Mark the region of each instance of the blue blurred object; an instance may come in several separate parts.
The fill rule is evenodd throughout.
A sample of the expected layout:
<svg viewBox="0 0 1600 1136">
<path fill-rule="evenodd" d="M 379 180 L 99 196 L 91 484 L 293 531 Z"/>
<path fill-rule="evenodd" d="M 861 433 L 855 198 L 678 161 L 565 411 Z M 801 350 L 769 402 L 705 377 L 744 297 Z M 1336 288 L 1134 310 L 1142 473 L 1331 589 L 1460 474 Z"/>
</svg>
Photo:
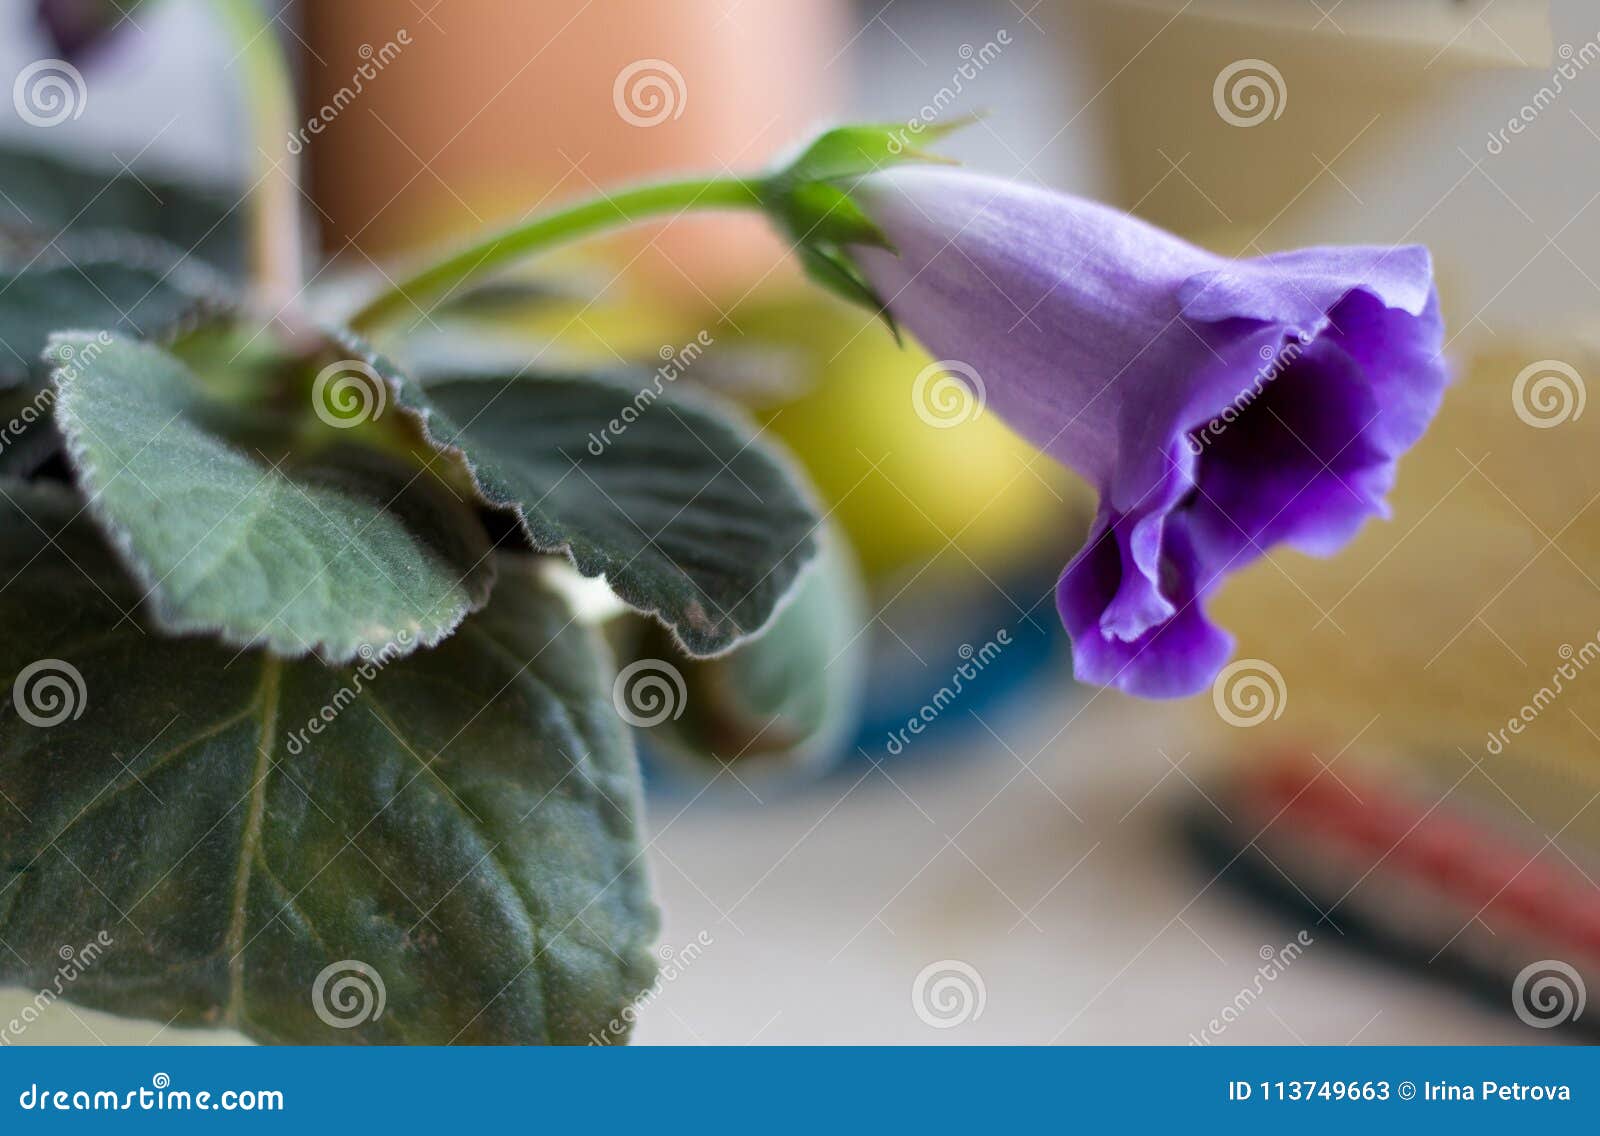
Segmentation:
<svg viewBox="0 0 1600 1136">
<path fill-rule="evenodd" d="M 1085 690 L 1071 676 L 1070 645 L 1054 610 L 1054 588 L 1061 560 L 1052 553 L 993 579 L 928 575 L 868 607 L 876 616 L 862 633 L 869 638 L 860 722 L 836 756 L 780 779 L 789 785 L 813 784 L 827 777 L 858 777 L 863 766 L 884 761 L 928 760 L 953 754 L 961 739 L 986 735 L 983 722 L 1013 710 L 1029 692 L 1042 692 L 1053 709 L 1078 704 Z M 682 766 L 653 751 L 646 734 L 639 733 L 646 783 L 652 794 L 670 797 L 701 789 L 704 779 L 682 776 Z"/>
<path fill-rule="evenodd" d="M 1035 683 L 1050 683 L 1053 699 L 1075 703 L 1083 692 L 1070 675 L 1070 645 L 1056 614 L 1053 595 L 1060 562 L 1050 557 L 1000 576 L 993 586 L 980 578 L 975 586 L 951 587 L 948 579 L 909 589 L 881 615 L 869 653 L 868 680 L 862 723 L 842 765 L 848 767 L 862 761 L 909 760 L 943 750 L 966 733 L 986 733 L 978 719 L 1004 712 Z M 922 723 L 919 731 L 911 729 L 912 720 Z"/>
</svg>

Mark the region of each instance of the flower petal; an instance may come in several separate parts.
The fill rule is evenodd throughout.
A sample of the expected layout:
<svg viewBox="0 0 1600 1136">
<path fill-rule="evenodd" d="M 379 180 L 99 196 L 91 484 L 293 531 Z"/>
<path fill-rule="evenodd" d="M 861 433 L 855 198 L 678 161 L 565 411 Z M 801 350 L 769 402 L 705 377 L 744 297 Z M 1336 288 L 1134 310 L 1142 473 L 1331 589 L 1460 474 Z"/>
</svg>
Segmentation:
<svg viewBox="0 0 1600 1136">
<path fill-rule="evenodd" d="M 1177 299 L 1186 318 L 1207 322 L 1244 318 L 1284 323 L 1300 331 L 1314 331 L 1337 304 L 1356 288 L 1367 292 L 1387 305 L 1415 316 L 1422 314 L 1433 292 L 1431 257 L 1424 245 L 1396 247 L 1346 246 L 1301 249 L 1233 262 L 1225 266 L 1195 273 L 1181 284 Z"/>
<path fill-rule="evenodd" d="M 1074 674 L 1081 682 L 1114 687 L 1134 695 L 1153 698 L 1183 697 L 1205 689 L 1232 652 L 1233 639 L 1208 620 L 1200 604 L 1202 589 L 1196 589 L 1198 563 L 1182 531 L 1163 534 L 1164 575 L 1175 602 L 1172 614 L 1131 640 L 1106 633 L 1101 620 L 1129 579 L 1143 574 L 1129 571 L 1121 543 L 1113 534 L 1117 526 L 1115 517 L 1103 512 L 1088 543 L 1062 574 L 1057 590 L 1057 608 L 1073 643 Z"/>
<path fill-rule="evenodd" d="M 911 331 L 935 358 L 961 361 L 980 375 L 988 405 L 1033 444 L 1096 483 L 1104 484 L 1119 460 L 1117 417 L 1135 372 L 1184 375 L 1200 345 L 1178 324 L 1175 291 L 1181 282 L 1219 259 L 1145 223 L 1101 204 L 963 171 L 903 166 L 862 180 L 852 194 L 894 245 L 894 252 L 862 245 L 851 250 L 864 273 L 900 324 Z"/>
</svg>

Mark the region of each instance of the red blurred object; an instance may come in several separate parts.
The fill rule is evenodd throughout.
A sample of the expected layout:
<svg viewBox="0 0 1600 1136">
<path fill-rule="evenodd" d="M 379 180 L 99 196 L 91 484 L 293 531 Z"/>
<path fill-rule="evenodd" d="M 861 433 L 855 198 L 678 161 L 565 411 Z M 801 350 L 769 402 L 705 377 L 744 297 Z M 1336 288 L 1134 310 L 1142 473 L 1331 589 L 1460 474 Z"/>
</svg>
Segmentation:
<svg viewBox="0 0 1600 1136">
<path fill-rule="evenodd" d="M 1600 1032 L 1600 1016 L 1584 1016 L 1588 988 L 1600 981 L 1600 813 L 1590 818 L 1587 807 L 1600 798 L 1600 784 L 1579 784 L 1572 775 L 1526 763 L 1487 765 L 1462 755 L 1415 755 L 1386 767 L 1349 758 L 1325 763 L 1308 752 L 1280 752 L 1240 764 L 1188 814 L 1188 830 L 1198 851 L 1216 862 L 1217 878 L 1292 911 L 1311 927 L 1338 931 L 1327 939 L 1364 949 L 1474 990 L 1493 1006 L 1512 1010 L 1545 1041 L 1554 1027 L 1593 1036 Z"/>
<path fill-rule="evenodd" d="M 1401 882 L 1424 888 L 1443 901 L 1457 904 L 1468 921 L 1481 920 L 1499 932 L 1504 928 L 1600 963 L 1600 888 L 1549 842 L 1530 850 L 1531 840 L 1519 840 L 1451 807 L 1447 799 L 1428 802 L 1404 787 L 1340 773 L 1337 778 L 1311 759 L 1292 756 L 1265 763 L 1256 774 L 1241 779 L 1240 789 L 1252 812 L 1273 818 L 1272 827 L 1293 834 L 1293 844 L 1321 845 L 1331 859 L 1359 873 L 1358 882 L 1379 871 Z"/>
</svg>

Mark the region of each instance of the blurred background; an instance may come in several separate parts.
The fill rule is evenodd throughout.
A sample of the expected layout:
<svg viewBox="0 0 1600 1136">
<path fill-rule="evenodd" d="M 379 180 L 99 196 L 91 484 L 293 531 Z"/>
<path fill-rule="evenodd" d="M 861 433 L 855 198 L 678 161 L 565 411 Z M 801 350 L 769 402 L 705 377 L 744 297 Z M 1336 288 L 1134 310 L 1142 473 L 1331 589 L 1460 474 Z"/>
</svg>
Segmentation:
<svg viewBox="0 0 1600 1136">
<path fill-rule="evenodd" d="M 340 107 L 303 149 L 307 214 L 322 263 L 312 286 L 333 308 L 450 239 L 654 173 L 760 169 L 831 120 L 926 121 L 983 113 L 940 147 L 974 168 L 1105 200 L 1232 256 L 1321 243 L 1427 243 L 1435 258 L 1456 381 L 1434 430 L 1402 464 L 1393 513 L 1331 562 L 1277 550 L 1215 597 L 1214 614 L 1239 637 L 1238 660 L 1209 696 L 1158 705 L 1076 686 L 1053 602 L 1055 577 L 1084 535 L 1094 502 L 1083 488 L 985 414 L 951 417 L 927 399 L 926 356 L 804 283 L 780 241 L 750 218 L 694 217 L 582 246 L 510 281 L 466 316 L 486 351 L 544 365 L 650 363 L 709 339 L 687 379 L 737 401 L 807 469 L 833 525 L 837 585 L 802 611 L 814 639 L 811 699 L 784 745 L 745 740 L 694 758 L 695 714 L 646 735 L 650 853 L 664 914 L 663 957 L 679 959 L 640 1010 L 640 1043 L 1521 1043 L 1581 1039 L 1600 1016 L 1582 1012 L 1600 957 L 1600 676 L 1582 670 L 1600 651 L 1600 412 L 1584 413 L 1600 281 L 1600 22 L 1584 0 L 865 0 L 685 0 L 668 6 L 640 0 L 346 0 L 285 5 L 279 24 L 299 63 L 306 117 Z M 231 55 L 199 0 L 147 0 L 77 61 L 89 80 L 84 111 L 47 140 L 106 163 L 236 185 L 251 167 Z M 28 1040 L 181 1042 L 179 1034 L 61 1004 Z M 29 0 L 0 3 L 0 75 L 52 54 Z M 692 694 L 719 709 L 746 696 L 737 673 L 689 671 Z M 35 125 L 3 114 L 0 138 L 39 147 Z M 1526 996 L 1553 973 L 1567 998 L 1553 1009 Z M 346 106 L 339 93 L 373 57 L 384 65 Z M 406 349 L 426 357 L 431 329 L 418 326 Z"/>
</svg>

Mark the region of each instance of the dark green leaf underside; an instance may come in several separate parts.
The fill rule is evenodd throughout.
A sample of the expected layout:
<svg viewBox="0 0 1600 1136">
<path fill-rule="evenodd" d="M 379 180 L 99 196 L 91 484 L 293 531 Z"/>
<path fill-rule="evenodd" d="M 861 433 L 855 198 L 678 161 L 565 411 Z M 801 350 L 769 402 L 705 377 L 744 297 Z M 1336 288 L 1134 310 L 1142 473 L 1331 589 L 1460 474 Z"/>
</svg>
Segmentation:
<svg viewBox="0 0 1600 1136">
<path fill-rule="evenodd" d="M 485 501 L 515 511 L 535 548 L 566 552 L 584 575 L 603 576 L 621 600 L 658 617 L 694 655 L 716 655 L 766 625 L 815 551 L 816 514 L 789 469 L 759 441 L 698 401 L 684 398 L 658 376 L 642 376 L 637 384 L 591 376 L 472 377 L 433 379 L 424 390 L 397 377 L 399 403 L 420 418 L 432 443 L 461 452 Z"/>
<path fill-rule="evenodd" d="M 580 1043 L 607 1025 L 651 981 L 655 920 L 638 848 L 636 772 L 628 741 L 613 714 L 599 646 L 536 581 L 526 559 L 507 565 L 495 602 L 440 648 L 361 673 L 254 652 L 241 656 L 206 640 L 161 638 L 123 618 L 137 593 L 66 495 L 6 482 L 0 502 L 0 567 L 8 633 L 0 642 L 0 678 L 7 688 L 36 659 L 60 659 L 83 676 L 82 714 L 46 728 L 26 723 L 8 699 L 0 714 L 0 939 L 0 981 L 32 987 L 51 983 L 63 945 L 82 946 L 104 931 L 114 942 L 64 993 L 83 1005 L 184 1025 L 234 1026 L 261 1040 L 307 1043 Z M 383 982 L 384 1012 L 339 1029 L 317 1013 L 312 987 L 325 968 L 357 960 Z M 331 723 L 309 731 L 334 706 Z"/>
<path fill-rule="evenodd" d="M 8 143 L 0 148 L 0 230 L 20 235 L 24 243 L 78 238 L 110 232 L 121 232 L 156 238 L 232 275 L 244 262 L 245 211 L 235 206 L 235 194 L 179 184 L 171 178 L 140 166 L 135 172 L 86 164 Z"/>
<path fill-rule="evenodd" d="M 862 586 L 842 534 L 828 531 L 815 566 L 797 583 L 795 594 L 762 635 L 715 659 L 685 659 L 674 655 L 659 628 L 640 639 L 640 657 L 670 659 L 683 676 L 686 694 L 679 714 L 664 717 L 650 729 L 651 749 L 696 763 L 708 760 L 713 771 L 722 763 L 738 762 L 741 767 L 777 773 L 815 765 L 838 756 L 845 733 L 856 725 L 865 653 L 864 627 L 868 620 Z"/>
</svg>

